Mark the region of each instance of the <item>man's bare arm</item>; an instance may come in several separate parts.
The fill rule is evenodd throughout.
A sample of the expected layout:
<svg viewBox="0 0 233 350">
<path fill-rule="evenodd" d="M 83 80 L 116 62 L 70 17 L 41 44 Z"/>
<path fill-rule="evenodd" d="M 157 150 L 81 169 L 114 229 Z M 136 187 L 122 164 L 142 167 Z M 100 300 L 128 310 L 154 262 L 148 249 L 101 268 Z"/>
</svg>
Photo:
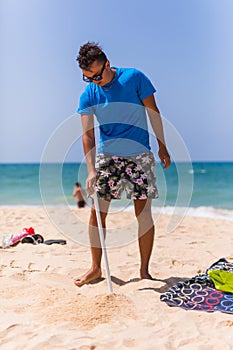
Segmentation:
<svg viewBox="0 0 233 350">
<path fill-rule="evenodd" d="M 160 114 L 160 112 L 156 104 L 155 99 L 153 94 L 146 98 L 142 101 L 144 105 L 146 108 L 150 121 L 153 130 L 156 136 L 158 142 L 159 148 L 158 154 L 163 166 L 166 170 L 170 165 L 170 157 L 168 152 L 166 146 L 162 121 Z"/>
<path fill-rule="evenodd" d="M 93 115 L 83 115 L 81 116 L 82 128 L 83 132 L 82 135 L 82 139 L 83 147 L 87 165 L 88 172 L 88 176 L 86 182 L 86 187 L 89 194 L 91 194 L 94 192 L 94 188 L 96 181 L 97 175 L 95 167 L 95 161 L 96 151 L 95 144 L 94 123 L 94 119 Z"/>
</svg>

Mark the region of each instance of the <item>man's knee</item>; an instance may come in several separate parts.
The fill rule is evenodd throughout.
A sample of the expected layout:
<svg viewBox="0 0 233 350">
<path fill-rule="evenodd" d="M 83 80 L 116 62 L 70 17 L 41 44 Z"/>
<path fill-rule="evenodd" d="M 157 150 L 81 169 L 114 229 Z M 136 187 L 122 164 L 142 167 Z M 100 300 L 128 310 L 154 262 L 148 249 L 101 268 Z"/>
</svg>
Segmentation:
<svg viewBox="0 0 233 350">
<path fill-rule="evenodd" d="M 152 223 L 153 225 L 153 220 L 151 210 L 143 210 L 139 213 L 141 214 L 136 215 L 137 220 L 140 224 L 144 224 L 147 223 L 151 225 Z"/>
<path fill-rule="evenodd" d="M 95 226 L 97 227 L 98 225 L 96 213 L 96 211 L 94 207 L 91 208 L 90 220 L 90 224 L 91 226 Z M 107 213 L 105 210 L 104 212 L 100 212 L 101 219 L 103 227 L 104 225 L 105 227 L 106 216 L 107 218 Z"/>
</svg>

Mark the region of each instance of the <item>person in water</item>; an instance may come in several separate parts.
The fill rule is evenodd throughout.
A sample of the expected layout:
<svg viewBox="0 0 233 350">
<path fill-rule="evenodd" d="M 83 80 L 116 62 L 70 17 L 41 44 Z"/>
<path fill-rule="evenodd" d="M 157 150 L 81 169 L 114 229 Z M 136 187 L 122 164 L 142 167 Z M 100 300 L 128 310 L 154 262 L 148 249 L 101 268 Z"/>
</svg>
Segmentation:
<svg viewBox="0 0 233 350">
<path fill-rule="evenodd" d="M 77 204 L 78 208 L 84 208 L 86 204 L 85 198 L 86 196 L 84 189 L 82 189 L 81 184 L 78 182 L 76 182 L 74 186 L 73 192 L 73 196 L 76 197 L 77 197 Z"/>
</svg>

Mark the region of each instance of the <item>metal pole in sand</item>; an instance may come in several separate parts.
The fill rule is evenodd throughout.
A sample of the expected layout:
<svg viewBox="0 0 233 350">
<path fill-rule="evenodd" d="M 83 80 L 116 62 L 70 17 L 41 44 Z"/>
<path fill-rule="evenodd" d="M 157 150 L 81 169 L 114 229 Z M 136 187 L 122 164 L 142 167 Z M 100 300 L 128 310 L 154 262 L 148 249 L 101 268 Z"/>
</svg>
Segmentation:
<svg viewBox="0 0 233 350">
<path fill-rule="evenodd" d="M 106 248 L 105 242 L 104 235 L 101 218 L 100 213 L 99 202 L 97 194 L 97 192 L 95 191 L 93 196 L 95 209 L 96 213 L 99 234 L 101 245 L 103 255 L 105 266 L 107 278 L 109 293 L 113 293 L 112 285 L 109 267 Z"/>
</svg>

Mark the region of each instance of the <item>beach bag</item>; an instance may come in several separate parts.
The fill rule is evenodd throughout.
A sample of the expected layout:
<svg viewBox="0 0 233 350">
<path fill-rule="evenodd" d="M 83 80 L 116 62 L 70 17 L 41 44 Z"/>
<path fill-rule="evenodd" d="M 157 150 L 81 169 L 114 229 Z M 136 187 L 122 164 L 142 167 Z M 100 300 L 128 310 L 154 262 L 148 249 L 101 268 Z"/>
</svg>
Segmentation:
<svg viewBox="0 0 233 350">
<path fill-rule="evenodd" d="M 232 293 L 233 293 L 233 263 L 228 262 L 225 258 L 221 258 L 215 263 L 207 270 L 207 273 L 209 277 L 214 284 L 215 288 L 221 291 Z"/>
</svg>

